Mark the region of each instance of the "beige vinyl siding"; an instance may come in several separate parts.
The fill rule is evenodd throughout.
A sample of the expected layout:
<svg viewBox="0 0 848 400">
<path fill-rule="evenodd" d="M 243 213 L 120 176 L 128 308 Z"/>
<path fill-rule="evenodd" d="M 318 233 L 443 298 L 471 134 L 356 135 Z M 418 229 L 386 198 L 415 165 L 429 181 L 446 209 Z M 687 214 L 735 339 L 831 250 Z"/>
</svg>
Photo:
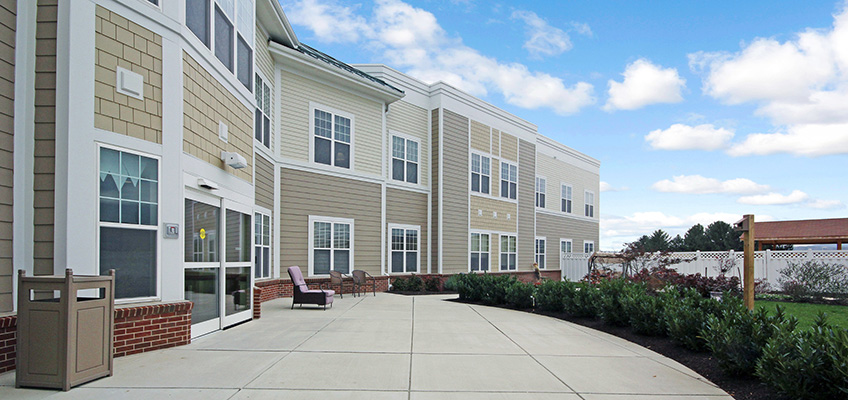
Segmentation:
<svg viewBox="0 0 848 400">
<path fill-rule="evenodd" d="M 497 129 L 492 129 L 492 136 L 491 134 L 492 142 L 492 154 L 497 157 L 500 157 L 500 131 L 496 130 Z"/>
<path fill-rule="evenodd" d="M 283 70 L 281 74 L 281 84 L 284 89 L 280 95 L 281 103 L 278 108 L 281 112 L 282 126 L 280 136 L 283 144 L 281 153 L 283 157 L 306 162 L 310 159 L 309 144 L 313 137 L 313 133 L 309 131 L 309 123 L 311 118 L 309 106 L 310 101 L 354 116 L 353 151 L 354 165 L 352 171 L 374 175 L 381 175 L 382 151 L 382 103 L 366 99 L 323 83 L 316 82 L 305 77 Z"/>
<path fill-rule="evenodd" d="M 386 193 L 386 220 L 388 224 L 416 225 L 420 226 L 419 237 L 419 253 L 420 257 L 419 266 L 419 273 L 427 273 L 428 255 L 426 251 L 427 247 L 427 194 L 392 188 L 387 188 Z M 391 249 L 387 241 L 387 263 L 391 261 L 390 253 Z M 390 266 L 386 268 L 390 270 Z"/>
<path fill-rule="evenodd" d="M 300 266 L 304 275 L 308 275 L 308 254 L 309 248 L 308 221 L 309 215 L 354 219 L 354 256 L 352 268 L 365 270 L 373 275 L 380 275 L 381 258 L 381 185 L 285 168 L 284 168 L 281 171 L 280 226 L 281 267 Z"/>
<path fill-rule="evenodd" d="M 500 264 L 499 259 L 500 255 L 499 253 L 500 239 L 498 234 L 494 233 L 490 234 L 491 239 L 490 246 L 490 271 L 500 271 Z"/>
<path fill-rule="evenodd" d="M 469 143 L 468 118 L 443 108 L 443 153 L 442 160 L 444 169 L 442 186 L 443 190 L 442 197 L 442 241 L 443 273 L 456 273 L 468 271 L 469 243 L 468 221 L 469 199 L 469 158 L 468 151 Z"/>
<path fill-rule="evenodd" d="M 95 31 L 95 91 L 94 127 L 156 143 L 162 144 L 162 37 L 125 18 L 99 5 L 96 8 Z M 121 67 L 141 75 L 144 83 L 142 100 L 116 92 L 116 67 Z"/>
<path fill-rule="evenodd" d="M 33 189 L 34 227 L 33 267 L 35 275 L 53 275 L 54 196 L 55 162 L 55 103 L 56 81 L 56 27 L 58 7 L 57 0 L 38 0 L 36 22 L 35 102 L 34 141 L 34 185 Z"/>
<path fill-rule="evenodd" d="M 390 110 L 387 116 L 387 126 L 388 130 L 411 136 L 419 139 L 419 184 L 425 186 L 429 185 L 429 178 L 427 173 L 430 163 L 430 152 L 428 124 L 428 112 L 424 109 L 401 100 L 393 103 L 389 107 Z M 391 178 L 391 161 L 386 165 L 388 177 Z M 391 133 L 387 138 L 388 148 L 391 152 Z"/>
<path fill-rule="evenodd" d="M 505 132 L 501 132 L 500 139 L 500 157 L 506 160 L 511 161 L 514 163 L 519 161 L 518 148 L 518 138 Z"/>
<path fill-rule="evenodd" d="M 277 101 L 274 68 L 274 62 L 268 49 L 268 37 L 257 23 L 255 31 L 255 68 L 263 76 L 262 78 L 269 87 L 271 91 L 271 104 L 269 117 L 271 122 L 271 132 L 269 144 L 272 150 L 274 147 L 276 131 L 275 130 L 274 116 L 276 113 L 276 108 Z"/>
<path fill-rule="evenodd" d="M 537 154 L 537 174 L 546 177 L 546 209 L 557 212 L 561 212 L 561 184 L 570 184 L 572 188 L 572 210 L 574 215 L 584 216 L 585 189 L 595 193 L 595 208 L 594 213 L 596 220 L 599 215 L 599 174 L 590 172 L 544 154 Z"/>
<path fill-rule="evenodd" d="M 0 1 L 0 83 L 0 147 L 0 313 L 12 310 L 13 304 L 12 294 L 13 276 L 12 240 L 13 234 L 13 201 L 14 99 L 15 66 L 16 14 L 17 0 L 12 0 Z"/>
<path fill-rule="evenodd" d="M 439 224 L 439 186 L 440 182 L 439 177 L 439 162 L 440 150 L 439 146 L 440 134 L 440 109 L 435 109 L 431 111 L 432 148 L 431 169 L 432 189 L 430 194 L 431 198 L 431 214 L 432 218 L 431 223 L 431 250 L 430 259 L 432 263 L 431 272 L 438 272 L 439 255 L 439 230 L 442 228 Z"/>
<path fill-rule="evenodd" d="M 472 120 L 470 128 L 471 142 L 471 148 L 486 153 L 490 153 L 490 147 L 491 143 L 490 138 L 490 127 L 481 123 Z"/>
<path fill-rule="evenodd" d="M 253 146 L 253 132 L 254 110 L 247 108 L 228 90 L 187 53 L 183 52 L 184 96 L 184 134 L 183 151 L 213 165 L 248 182 L 252 182 Z M 221 158 L 221 151 L 236 152 L 247 159 L 247 168 L 234 169 L 225 165 Z M 228 142 L 221 141 L 218 134 L 220 120 L 228 126 Z"/>
<path fill-rule="evenodd" d="M 516 232 L 517 210 L 517 204 L 511 202 L 503 201 L 481 196 L 473 195 L 470 198 L 470 223 L 471 229 L 500 231 L 503 232 Z M 478 210 L 482 210 L 482 216 L 478 215 Z M 493 213 L 497 213 L 496 218 Z"/>
<path fill-rule="evenodd" d="M 254 184 L 255 196 L 255 203 L 270 210 L 274 209 L 274 167 L 272 162 L 267 160 L 262 156 L 257 154 L 255 158 L 255 180 Z"/>
<path fill-rule="evenodd" d="M 535 161 L 535 145 L 522 139 L 518 148 L 518 191 L 517 195 L 518 205 L 517 265 L 518 270 L 525 270 L 530 269 L 535 260 Z"/>
<path fill-rule="evenodd" d="M 596 250 L 599 242 L 599 226 L 597 222 L 579 220 L 563 216 L 559 216 L 542 213 L 536 213 L 536 236 L 544 236 L 547 240 L 547 251 L 548 269 L 555 269 L 560 268 L 561 263 L 560 254 L 560 239 L 572 239 L 572 251 L 575 253 L 582 253 L 585 240 L 594 241 Z"/>
</svg>

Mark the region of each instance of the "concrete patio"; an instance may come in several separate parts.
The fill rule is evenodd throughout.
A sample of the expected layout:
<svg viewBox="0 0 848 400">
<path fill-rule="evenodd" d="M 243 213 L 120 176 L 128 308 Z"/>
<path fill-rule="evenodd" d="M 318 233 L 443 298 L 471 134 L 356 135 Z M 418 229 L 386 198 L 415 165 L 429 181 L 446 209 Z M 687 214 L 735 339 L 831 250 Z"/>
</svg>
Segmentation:
<svg viewBox="0 0 848 400">
<path fill-rule="evenodd" d="M 290 310 L 290 298 L 263 303 L 261 319 L 197 339 L 191 345 L 115 359 L 115 375 L 63 392 L 14 388 L 14 372 L 0 375 L 0 399 L 156 399 L 165 398 L 216 400 L 293 398 L 298 399 L 575 399 L 732 399 L 729 395 L 691 370 L 667 358 L 613 336 L 555 319 L 516 311 L 444 301 L 455 296 L 408 296 L 381 294 L 375 296 L 335 298 L 334 307 L 325 311 L 312 308 Z"/>
</svg>

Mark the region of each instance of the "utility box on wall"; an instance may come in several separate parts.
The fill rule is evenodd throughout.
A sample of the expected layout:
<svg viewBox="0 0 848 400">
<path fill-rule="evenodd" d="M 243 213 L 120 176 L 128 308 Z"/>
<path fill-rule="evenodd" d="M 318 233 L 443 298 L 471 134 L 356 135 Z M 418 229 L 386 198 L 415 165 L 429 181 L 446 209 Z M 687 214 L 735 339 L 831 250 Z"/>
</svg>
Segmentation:
<svg viewBox="0 0 848 400">
<path fill-rule="evenodd" d="M 114 270 L 110 270 L 108 276 L 74 276 L 71 269 L 67 269 L 65 276 L 46 276 L 26 277 L 24 271 L 18 271 L 18 326 L 16 378 L 16 387 L 33 387 L 62 389 L 66 391 L 72 387 L 105 376 L 111 376 L 113 370 L 114 288 L 115 290 Z"/>
</svg>

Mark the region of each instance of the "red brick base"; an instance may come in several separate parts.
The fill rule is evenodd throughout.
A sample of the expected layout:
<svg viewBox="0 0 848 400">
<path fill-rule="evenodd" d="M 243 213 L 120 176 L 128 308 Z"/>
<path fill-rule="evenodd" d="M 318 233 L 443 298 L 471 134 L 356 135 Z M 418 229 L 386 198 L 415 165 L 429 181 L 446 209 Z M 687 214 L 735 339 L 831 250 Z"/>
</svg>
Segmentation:
<svg viewBox="0 0 848 400">
<path fill-rule="evenodd" d="M 191 312 L 194 304 L 188 300 L 180 302 L 143 306 L 119 308 L 115 309 L 114 356 L 116 357 L 189 344 L 191 335 Z M 17 318 L 16 314 L 0 318 L 0 373 L 14 370 L 16 365 Z"/>
</svg>

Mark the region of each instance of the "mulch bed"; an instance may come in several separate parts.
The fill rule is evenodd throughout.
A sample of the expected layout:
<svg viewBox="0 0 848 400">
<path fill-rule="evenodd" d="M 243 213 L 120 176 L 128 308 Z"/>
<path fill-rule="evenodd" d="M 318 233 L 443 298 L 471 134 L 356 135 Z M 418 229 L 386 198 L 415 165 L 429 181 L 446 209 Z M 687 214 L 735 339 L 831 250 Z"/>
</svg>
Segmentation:
<svg viewBox="0 0 848 400">
<path fill-rule="evenodd" d="M 575 318 L 563 313 L 556 313 L 544 312 L 531 309 L 519 310 L 557 318 L 590 328 L 611 334 L 661 354 L 682 364 L 691 369 L 718 386 L 737 400 L 791 400 L 790 398 L 782 395 L 770 387 L 765 385 L 755 377 L 743 378 L 726 376 L 721 370 L 716 359 L 709 352 L 701 353 L 692 352 L 675 344 L 669 337 L 656 337 L 640 335 L 633 332 L 630 327 L 620 327 L 608 325 L 600 319 L 590 318 Z M 467 302 L 457 299 L 453 301 L 476 304 L 482 303 Z M 500 308 L 513 308 L 502 306 Z"/>
<path fill-rule="evenodd" d="M 423 295 L 440 295 L 459 294 L 455 291 L 438 291 L 434 292 L 426 291 L 389 291 L 386 293 L 411 296 L 412 295 L 416 296 Z"/>
</svg>

